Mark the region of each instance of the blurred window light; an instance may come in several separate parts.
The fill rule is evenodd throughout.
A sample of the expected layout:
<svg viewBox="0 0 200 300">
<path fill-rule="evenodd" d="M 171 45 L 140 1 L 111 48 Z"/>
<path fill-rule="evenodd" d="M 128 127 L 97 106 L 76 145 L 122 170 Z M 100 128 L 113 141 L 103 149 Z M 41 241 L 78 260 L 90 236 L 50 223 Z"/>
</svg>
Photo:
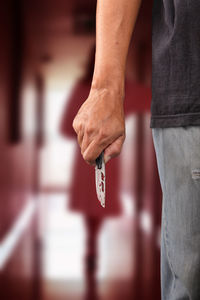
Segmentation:
<svg viewBox="0 0 200 300">
<path fill-rule="evenodd" d="M 134 216 L 135 214 L 135 200 L 132 194 L 131 194 L 127 192 L 122 192 L 121 195 L 122 206 L 123 210 L 123 214 L 126 216 Z"/>
<path fill-rule="evenodd" d="M 35 205 L 33 200 L 29 200 L 27 204 L 15 223 L 9 232 L 0 244 L 0 270 L 2 270 L 14 251 L 23 233 L 27 227 L 30 222 L 33 215 L 35 209 Z"/>
<path fill-rule="evenodd" d="M 30 85 L 32 84 L 28 84 L 24 87 L 22 97 L 22 122 L 21 127 L 22 125 L 22 134 L 24 138 L 31 137 L 32 137 L 35 135 L 36 131 L 36 126 L 35 122 L 36 114 L 36 94 L 34 91 L 34 87 Z"/>
<path fill-rule="evenodd" d="M 140 215 L 140 221 L 141 227 L 144 231 L 145 232 L 148 234 L 151 234 L 152 232 L 152 217 L 148 211 L 142 211 Z"/>
<path fill-rule="evenodd" d="M 49 207 L 48 208 L 48 217 L 47 221 L 46 232 L 44 232 L 44 254 L 43 252 L 44 263 L 43 270 L 45 278 L 52 279 L 63 280 L 61 279 L 70 280 L 83 280 L 83 266 L 82 261 L 84 249 L 85 240 L 85 236 L 83 220 L 82 216 L 80 214 L 72 213 L 67 210 L 66 200 L 68 200 L 65 194 L 51 194 L 53 195 L 48 195 L 47 199 Z"/>
<path fill-rule="evenodd" d="M 57 90 L 50 89 L 47 91 L 45 105 L 45 116 L 44 120 L 45 124 L 45 144 L 41 151 L 41 166 L 40 173 L 41 187 L 45 189 L 51 187 L 51 188 L 56 187 L 64 188 L 69 185 L 71 178 L 73 161 L 74 147 L 75 147 L 74 142 L 66 139 L 61 136 L 59 132 L 59 124 L 64 107 L 66 104 L 66 99 L 67 99 L 71 89 L 71 87 L 66 88 Z"/>
<path fill-rule="evenodd" d="M 44 93 L 44 126 L 43 131 L 45 136 L 44 138 L 45 142 L 41 151 L 41 155 L 40 159 L 41 163 L 40 172 L 40 184 L 41 189 L 66 190 L 70 183 L 72 173 L 74 153 L 74 142 L 62 136 L 59 131 L 59 128 L 61 117 L 73 88 L 76 84 L 78 79 L 82 76 L 85 69 L 85 64 L 89 50 L 94 43 L 94 36 L 83 35 L 79 36 L 70 35 L 66 36 L 65 43 L 58 40 L 55 46 L 56 54 L 52 56 L 55 58 L 52 63 L 45 66 L 44 71 L 45 86 Z"/>
</svg>

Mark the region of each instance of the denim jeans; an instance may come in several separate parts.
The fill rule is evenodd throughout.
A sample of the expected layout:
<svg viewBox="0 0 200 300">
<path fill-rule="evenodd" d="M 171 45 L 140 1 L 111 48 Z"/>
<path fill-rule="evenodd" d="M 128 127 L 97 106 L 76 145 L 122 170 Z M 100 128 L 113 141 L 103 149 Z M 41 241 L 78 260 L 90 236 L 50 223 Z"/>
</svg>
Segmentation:
<svg viewBox="0 0 200 300">
<path fill-rule="evenodd" d="M 152 134 L 162 192 L 162 213 L 161 236 L 161 292 L 162 300 L 200 300 L 200 126 L 185 126 L 183 127 L 157 128 L 152 128 Z"/>
</svg>

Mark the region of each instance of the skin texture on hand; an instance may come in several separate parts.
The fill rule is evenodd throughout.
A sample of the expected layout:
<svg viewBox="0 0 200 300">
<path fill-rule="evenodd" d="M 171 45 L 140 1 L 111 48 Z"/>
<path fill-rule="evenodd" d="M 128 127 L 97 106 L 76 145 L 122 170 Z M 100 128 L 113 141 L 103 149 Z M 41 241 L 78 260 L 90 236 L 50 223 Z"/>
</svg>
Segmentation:
<svg viewBox="0 0 200 300">
<path fill-rule="evenodd" d="M 96 27 L 96 47 L 94 73 L 90 93 L 88 97 L 79 110 L 73 122 L 73 127 L 77 134 L 78 142 L 80 146 L 82 155 L 85 161 L 90 164 L 95 164 L 95 160 L 104 149 L 104 158 L 105 162 L 119 154 L 121 150 L 125 137 L 125 127 L 123 103 L 124 97 L 124 84 L 126 60 L 132 32 L 136 21 L 140 6 L 142 0 L 97 0 Z"/>
<path fill-rule="evenodd" d="M 118 155 L 121 151 L 122 146 L 125 139 L 125 126 L 123 102 L 124 98 L 123 93 L 118 93 L 110 89 L 104 88 L 102 89 L 91 89 L 88 97 L 79 110 L 73 122 L 73 127 L 77 134 L 77 137 L 83 158 L 88 164 L 95 165 L 95 160 L 104 149 L 104 159 L 106 164 L 110 159 Z"/>
</svg>

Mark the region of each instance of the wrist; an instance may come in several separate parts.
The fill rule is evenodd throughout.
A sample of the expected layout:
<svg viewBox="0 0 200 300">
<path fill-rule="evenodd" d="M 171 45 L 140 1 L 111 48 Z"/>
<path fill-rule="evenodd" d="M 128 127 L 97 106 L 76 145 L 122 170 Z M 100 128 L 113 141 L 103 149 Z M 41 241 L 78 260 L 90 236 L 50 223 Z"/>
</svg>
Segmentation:
<svg viewBox="0 0 200 300">
<path fill-rule="evenodd" d="M 124 84 L 125 79 L 124 76 L 120 75 L 115 75 L 111 74 L 109 77 L 107 73 L 106 76 L 93 76 L 92 82 L 91 85 L 91 91 L 100 91 L 98 92 L 105 90 L 106 92 L 106 90 L 113 93 L 118 96 L 124 98 L 124 90 L 125 82 Z"/>
</svg>

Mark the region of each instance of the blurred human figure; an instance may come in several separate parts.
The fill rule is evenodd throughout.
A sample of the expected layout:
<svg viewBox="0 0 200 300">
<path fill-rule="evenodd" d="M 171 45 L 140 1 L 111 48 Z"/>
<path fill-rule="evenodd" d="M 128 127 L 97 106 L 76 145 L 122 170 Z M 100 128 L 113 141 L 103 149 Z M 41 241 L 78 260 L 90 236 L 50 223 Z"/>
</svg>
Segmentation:
<svg viewBox="0 0 200 300">
<path fill-rule="evenodd" d="M 71 210 L 83 213 L 87 237 L 85 253 L 85 272 L 87 284 L 87 297 L 90 299 L 95 299 L 96 295 L 96 287 L 95 274 L 97 270 L 97 262 L 98 254 L 97 239 L 103 222 L 105 218 L 120 215 L 121 209 L 120 198 L 119 200 L 120 190 L 119 163 L 119 156 L 109 162 L 106 166 L 106 184 L 106 199 L 108 199 L 106 203 L 106 209 L 102 208 L 97 198 L 95 185 L 94 168 L 85 163 L 83 159 L 77 144 L 72 182 L 70 190 L 70 201 L 69 206 Z M 60 129 L 62 134 L 67 138 L 76 139 L 76 134 L 72 127 L 72 123 L 77 111 L 83 102 L 88 96 L 90 88 L 94 65 L 95 55 L 95 46 L 90 51 L 84 76 L 77 82 L 66 104 L 62 117 Z M 124 107 L 126 116 L 132 113 L 136 113 L 140 112 L 144 113 L 150 111 L 151 88 L 146 85 L 143 77 L 139 76 L 142 66 L 137 64 L 138 68 L 138 77 L 135 81 L 126 79 L 125 83 L 126 97 Z M 141 46 L 139 42 L 135 45 L 136 51 Z M 150 50 L 147 47 L 142 52 Z M 132 168 L 132 164 L 128 167 Z"/>
<path fill-rule="evenodd" d="M 84 217 L 85 227 L 87 236 L 85 254 L 85 270 L 87 290 L 86 295 L 86 299 L 97 299 L 96 291 L 95 276 L 97 269 L 98 247 L 97 243 L 99 234 L 103 221 L 108 217 L 115 217 L 120 215 L 121 207 L 119 196 L 119 158 L 114 159 L 106 168 L 106 174 L 107 178 L 106 187 L 106 200 L 107 198 L 106 207 L 102 208 L 96 196 L 95 179 L 94 168 L 86 164 L 82 157 L 77 142 L 77 146 L 75 156 L 75 162 L 71 187 L 70 190 L 70 201 L 69 206 L 71 210 L 81 213 Z M 67 138 L 76 139 L 76 134 L 72 127 L 72 123 L 78 109 L 88 96 L 94 67 L 95 55 L 95 48 L 94 46 L 89 54 L 85 72 L 82 78 L 79 79 L 72 92 L 64 110 L 60 125 L 60 132 Z"/>
</svg>

